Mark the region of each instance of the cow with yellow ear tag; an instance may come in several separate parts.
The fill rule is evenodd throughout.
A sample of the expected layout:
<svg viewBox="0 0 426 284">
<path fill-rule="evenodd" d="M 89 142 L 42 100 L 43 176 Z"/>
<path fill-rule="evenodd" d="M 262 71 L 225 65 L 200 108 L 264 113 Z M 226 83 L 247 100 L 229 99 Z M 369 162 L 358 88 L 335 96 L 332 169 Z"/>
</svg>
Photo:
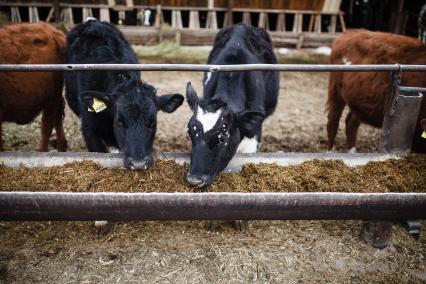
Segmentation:
<svg viewBox="0 0 426 284">
<path fill-rule="evenodd" d="M 81 119 L 81 128 L 88 150 L 92 152 L 108 152 L 108 148 L 118 148 L 123 154 L 125 167 L 130 170 L 144 170 L 150 167 L 153 160 L 152 153 L 153 143 L 156 131 L 157 113 L 161 110 L 169 113 L 174 111 L 182 104 L 184 97 L 179 94 L 156 95 L 157 89 L 141 80 L 141 74 L 137 71 L 95 71 L 91 72 L 65 72 L 66 98 L 70 107 Z M 67 64 L 90 64 L 94 63 L 131 64 L 138 64 L 137 57 L 119 30 L 109 23 L 90 18 L 85 22 L 76 26 L 68 33 L 66 61 Z"/>
</svg>

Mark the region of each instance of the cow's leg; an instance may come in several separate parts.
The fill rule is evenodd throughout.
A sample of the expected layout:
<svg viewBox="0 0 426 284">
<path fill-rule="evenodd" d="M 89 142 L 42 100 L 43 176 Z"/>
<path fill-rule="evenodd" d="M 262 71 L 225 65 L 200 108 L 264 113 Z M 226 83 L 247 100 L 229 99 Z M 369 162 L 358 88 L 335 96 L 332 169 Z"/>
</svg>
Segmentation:
<svg viewBox="0 0 426 284">
<path fill-rule="evenodd" d="M 101 139 L 97 134 L 95 130 L 96 128 L 96 121 L 91 120 L 87 119 L 83 115 L 82 124 L 82 132 L 89 152 L 104 152 L 104 153 L 108 152 L 107 148 Z M 99 220 L 94 222 L 94 226 L 98 235 L 106 233 L 109 230 L 108 221 Z"/>
<path fill-rule="evenodd" d="M 356 146 L 357 133 L 360 125 L 360 122 L 358 118 L 351 112 L 349 112 L 347 116 L 345 121 L 346 123 L 346 134 L 347 146 L 348 152 L 354 153 L 356 150 L 355 146 Z"/>
<path fill-rule="evenodd" d="M 254 129 L 252 133 L 246 134 L 243 137 L 237 149 L 237 153 L 256 153 L 260 146 L 259 144 L 261 140 L 261 136 L 262 128 L 260 125 L 255 131 Z"/>
<path fill-rule="evenodd" d="M 64 101 L 62 95 L 60 95 L 57 104 L 57 108 L 55 120 L 55 126 L 54 124 L 56 135 L 56 146 L 57 150 L 61 152 L 65 152 L 67 149 L 67 141 L 65 135 L 63 126 L 64 116 L 64 108 L 65 106 Z"/>
<path fill-rule="evenodd" d="M 96 130 L 95 132 L 96 127 L 93 122 L 87 120 L 87 122 L 83 116 L 82 123 L 82 130 L 83 136 L 85 140 L 87 148 L 89 152 L 101 152 L 106 153 L 108 152 L 106 147 L 101 138 L 97 135 Z"/>
<path fill-rule="evenodd" d="M 237 153 L 256 153 L 260 147 L 262 136 L 262 125 L 260 125 L 257 129 L 253 130 L 253 132 L 244 137 L 240 143 L 237 149 Z M 229 222 L 235 230 L 238 231 L 244 231 L 247 226 L 247 221 L 239 220 L 233 220 Z"/>
<path fill-rule="evenodd" d="M 48 143 L 54 126 L 57 113 L 57 105 L 55 104 L 51 104 L 44 109 L 42 113 L 41 128 L 41 139 L 39 151 L 43 152 L 47 152 L 48 150 Z"/>
<path fill-rule="evenodd" d="M 3 147 L 2 132 L 2 127 L 3 117 L 3 113 L 1 109 L 0 110 L 0 151 L 3 151 Z"/>
<path fill-rule="evenodd" d="M 337 97 L 333 99 L 328 101 L 328 120 L 327 125 L 328 145 L 328 149 L 330 152 L 333 148 L 339 125 L 339 123 L 345 104 L 343 100 Z"/>
</svg>

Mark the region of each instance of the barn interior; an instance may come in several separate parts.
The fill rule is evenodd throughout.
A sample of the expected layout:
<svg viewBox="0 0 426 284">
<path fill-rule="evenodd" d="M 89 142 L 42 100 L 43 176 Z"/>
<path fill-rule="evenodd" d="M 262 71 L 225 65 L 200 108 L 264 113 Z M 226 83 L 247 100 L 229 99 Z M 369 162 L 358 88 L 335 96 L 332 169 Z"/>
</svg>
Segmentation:
<svg viewBox="0 0 426 284">
<path fill-rule="evenodd" d="M 306 220 L 302 221 L 249 221 L 243 231 L 237 231 L 225 221 L 218 230 L 207 230 L 207 221 L 187 221 L 111 222 L 102 232 L 86 221 L 0 222 L 0 283 L 47 282 L 71 283 L 186 282 L 348 283 L 421 283 L 426 281 L 426 237 L 422 231 L 418 240 L 410 236 L 398 220 L 393 227 L 390 244 L 384 249 L 373 248 L 362 240 L 361 221 Z M 47 21 L 67 32 L 90 15 L 117 25 L 131 44 L 141 63 L 158 63 L 205 64 L 214 38 L 219 29 L 231 23 L 244 22 L 267 29 L 272 39 L 279 62 L 283 64 L 329 64 L 330 45 L 345 29 L 358 28 L 395 33 L 421 39 L 424 32 L 418 16 L 426 1 L 387 0 L 383 1 L 329 0 L 242 1 L 238 0 L 127 0 L 29 1 L 0 1 L 0 25 L 21 22 Z M 425 157 L 421 156 L 402 160 L 390 160 L 353 168 L 339 162 L 314 160 L 295 167 L 250 165 L 240 173 L 222 174 L 211 190 L 217 192 L 311 191 L 380 192 L 426 192 Z M 0 167 L 0 192 L 21 190 L 72 191 L 88 192 L 107 191 L 154 192 L 196 191 L 185 184 L 186 166 L 161 161 L 149 172 L 131 172 L 121 169 L 109 169 L 90 162 L 75 163 L 60 167 L 40 169 Z M 326 112 L 329 72 L 281 72 L 278 107 L 275 112 L 264 124 L 260 152 L 274 152 L 323 153 L 327 151 Z M 190 152 L 191 145 L 186 126 L 191 114 L 189 106 L 185 103 L 173 114 L 159 113 L 154 147 L 156 152 Z M 37 150 L 40 140 L 41 116 L 29 124 L 3 123 L 4 151 L 32 152 Z M 191 82 L 198 91 L 203 89 L 203 72 L 171 72 L 143 71 L 142 79 L 156 86 L 160 94 L 175 92 L 185 94 L 186 82 Z M 66 105 L 64 123 L 69 152 L 87 152 L 81 132 L 79 119 Z M 362 124 L 358 134 L 357 151 L 369 154 L 378 152 L 382 130 Z M 346 153 L 344 120 L 346 109 L 336 137 L 336 152 Z M 56 151 L 52 142 L 49 151 Z"/>
</svg>

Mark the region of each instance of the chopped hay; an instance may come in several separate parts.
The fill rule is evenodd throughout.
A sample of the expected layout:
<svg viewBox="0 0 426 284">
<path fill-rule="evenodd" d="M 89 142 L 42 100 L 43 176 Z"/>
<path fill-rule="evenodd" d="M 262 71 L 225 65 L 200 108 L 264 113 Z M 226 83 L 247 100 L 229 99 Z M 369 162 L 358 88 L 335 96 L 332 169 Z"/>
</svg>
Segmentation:
<svg viewBox="0 0 426 284">
<path fill-rule="evenodd" d="M 341 161 L 333 161 L 315 160 L 306 162 L 299 166 L 283 167 L 272 164 L 250 164 L 245 166 L 241 173 L 220 174 L 209 190 L 213 192 L 357 192 L 426 192 L 426 157 L 409 157 L 401 160 L 390 160 L 382 162 L 371 162 L 364 166 L 354 167 L 347 166 Z M 16 169 L 0 166 L 0 191 L 60 191 L 83 192 L 192 192 L 198 189 L 188 185 L 185 180 L 187 168 L 179 165 L 172 161 L 166 161 L 158 160 L 152 169 L 145 172 L 105 168 L 93 162 L 89 161 L 68 164 L 62 167 L 40 168 L 20 168 Z"/>
</svg>

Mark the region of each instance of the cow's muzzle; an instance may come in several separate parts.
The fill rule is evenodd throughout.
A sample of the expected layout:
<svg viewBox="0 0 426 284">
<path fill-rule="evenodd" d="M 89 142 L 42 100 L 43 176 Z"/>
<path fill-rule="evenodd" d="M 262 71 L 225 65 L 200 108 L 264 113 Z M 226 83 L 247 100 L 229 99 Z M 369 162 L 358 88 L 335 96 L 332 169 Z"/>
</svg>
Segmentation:
<svg viewBox="0 0 426 284">
<path fill-rule="evenodd" d="M 196 186 L 200 188 L 206 187 L 206 186 L 210 185 L 210 180 L 208 176 L 206 175 L 200 175 L 202 176 L 191 174 L 189 173 L 187 176 L 187 182 L 191 185 Z"/>
<path fill-rule="evenodd" d="M 135 160 L 134 158 L 130 157 L 125 159 L 124 163 L 125 167 L 129 170 L 146 170 L 152 165 L 153 161 L 152 157 L 151 156 L 147 156 L 140 160 Z"/>
</svg>

